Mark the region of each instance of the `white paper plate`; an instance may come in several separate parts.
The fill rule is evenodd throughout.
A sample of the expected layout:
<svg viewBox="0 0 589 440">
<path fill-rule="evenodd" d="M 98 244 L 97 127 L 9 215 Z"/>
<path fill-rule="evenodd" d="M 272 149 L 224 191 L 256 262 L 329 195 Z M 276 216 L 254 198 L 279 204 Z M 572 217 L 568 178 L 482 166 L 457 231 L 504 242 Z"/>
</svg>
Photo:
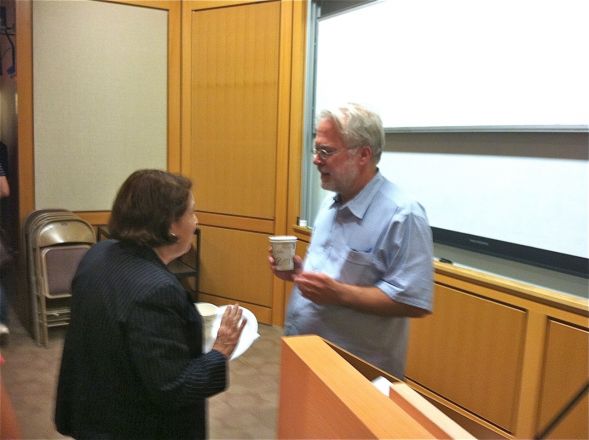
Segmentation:
<svg viewBox="0 0 589 440">
<path fill-rule="evenodd" d="M 246 319 L 247 321 L 242 333 L 239 341 L 230 359 L 235 359 L 244 353 L 260 335 L 258 333 L 258 323 L 254 314 L 249 310 L 240 306 L 242 313 L 242 317 Z M 218 332 L 222 316 L 228 306 L 220 306 L 217 311 L 217 315 L 212 326 L 213 341 L 215 340 Z"/>
</svg>

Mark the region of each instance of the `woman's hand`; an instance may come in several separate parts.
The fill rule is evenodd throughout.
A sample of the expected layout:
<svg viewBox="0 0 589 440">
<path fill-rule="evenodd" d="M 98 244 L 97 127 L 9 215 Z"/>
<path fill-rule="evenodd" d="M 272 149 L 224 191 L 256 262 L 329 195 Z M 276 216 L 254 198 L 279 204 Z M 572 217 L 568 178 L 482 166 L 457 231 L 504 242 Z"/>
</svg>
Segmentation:
<svg viewBox="0 0 589 440">
<path fill-rule="evenodd" d="M 211 349 L 221 352 L 228 359 L 230 358 L 238 343 L 247 321 L 245 318 L 242 318 L 242 311 L 238 304 L 226 306 L 227 307 L 222 317 L 216 339 Z"/>
</svg>

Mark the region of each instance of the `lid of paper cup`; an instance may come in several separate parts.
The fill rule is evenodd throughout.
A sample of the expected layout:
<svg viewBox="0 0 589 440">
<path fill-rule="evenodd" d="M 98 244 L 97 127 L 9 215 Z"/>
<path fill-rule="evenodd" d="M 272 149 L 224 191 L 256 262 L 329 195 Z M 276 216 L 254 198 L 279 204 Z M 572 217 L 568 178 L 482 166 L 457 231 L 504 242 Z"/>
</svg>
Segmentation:
<svg viewBox="0 0 589 440">
<path fill-rule="evenodd" d="M 269 239 L 272 242 L 287 242 L 296 241 L 298 237 L 294 236 L 288 236 L 284 235 L 282 236 L 270 236 Z"/>
</svg>

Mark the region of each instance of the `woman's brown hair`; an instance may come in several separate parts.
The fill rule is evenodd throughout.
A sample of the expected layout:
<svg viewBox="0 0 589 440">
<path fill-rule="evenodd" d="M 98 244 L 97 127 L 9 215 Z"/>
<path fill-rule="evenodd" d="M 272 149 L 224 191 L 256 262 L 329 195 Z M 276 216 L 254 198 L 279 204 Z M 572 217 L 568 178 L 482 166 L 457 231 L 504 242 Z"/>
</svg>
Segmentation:
<svg viewBox="0 0 589 440">
<path fill-rule="evenodd" d="M 147 169 L 136 171 L 127 178 L 119 190 L 113 204 L 109 225 L 109 230 L 111 237 L 122 241 L 129 241 L 136 244 L 154 247 L 173 243 L 178 239 L 170 233 L 171 224 L 179 219 L 186 212 L 189 196 L 193 184 L 187 177 L 159 170 Z"/>
</svg>

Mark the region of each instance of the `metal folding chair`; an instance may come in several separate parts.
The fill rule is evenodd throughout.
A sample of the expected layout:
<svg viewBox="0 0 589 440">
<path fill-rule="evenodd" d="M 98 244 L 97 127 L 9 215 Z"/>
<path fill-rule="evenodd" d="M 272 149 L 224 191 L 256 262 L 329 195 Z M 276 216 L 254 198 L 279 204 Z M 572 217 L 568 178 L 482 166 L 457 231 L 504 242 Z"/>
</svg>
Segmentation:
<svg viewBox="0 0 589 440">
<path fill-rule="evenodd" d="M 39 344 L 48 345 L 48 328 L 69 324 L 70 315 L 69 298 L 71 294 L 71 282 L 80 260 L 86 252 L 95 242 L 95 232 L 90 224 L 69 211 L 40 212 L 30 220 L 27 241 L 27 257 L 32 303 L 33 327 L 35 340 Z"/>
</svg>

